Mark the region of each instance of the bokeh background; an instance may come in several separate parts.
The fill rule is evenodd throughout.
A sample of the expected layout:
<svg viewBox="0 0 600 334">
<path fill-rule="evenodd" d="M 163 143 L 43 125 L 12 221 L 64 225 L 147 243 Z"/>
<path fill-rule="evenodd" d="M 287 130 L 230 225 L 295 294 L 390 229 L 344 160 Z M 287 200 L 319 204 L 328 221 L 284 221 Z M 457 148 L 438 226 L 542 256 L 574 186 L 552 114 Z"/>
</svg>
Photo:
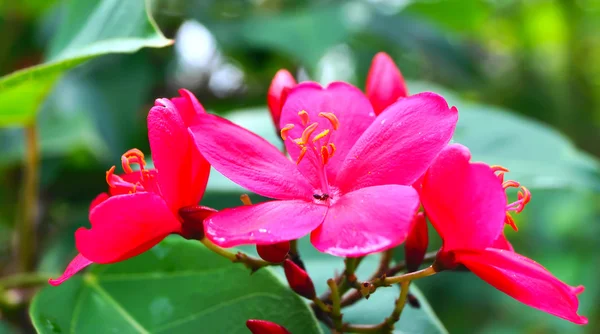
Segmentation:
<svg viewBox="0 0 600 334">
<path fill-rule="evenodd" d="M 593 0 L 413 0 L 299 1 L 277 0 L 152 0 L 152 14 L 165 35 L 176 40 L 171 48 L 141 50 L 134 54 L 102 56 L 77 67 L 60 80 L 42 106 L 37 120 L 41 146 L 40 199 L 36 223 L 36 267 L 40 272 L 57 273 L 74 254 L 73 230 L 87 224 L 87 209 L 94 196 L 105 189 L 104 172 L 119 161 L 122 152 L 134 146 L 149 154 L 145 117 L 155 98 L 176 96 L 178 87 L 191 90 L 209 111 L 227 115 L 276 141 L 266 106 L 266 93 L 272 76 L 279 68 L 287 68 L 300 80 L 332 81 L 344 80 L 363 88 L 372 56 L 379 51 L 388 52 L 398 64 L 412 91 L 434 90 L 447 96 L 460 110 L 469 109 L 470 115 L 457 132 L 468 127 L 480 137 L 467 137 L 465 144 L 484 142 L 476 151 L 491 164 L 506 164 L 525 185 L 532 181 L 533 203 L 518 217 L 519 233 L 506 232 L 518 251 L 540 262 L 568 284 L 585 284 L 587 290 L 581 297 L 581 313 L 589 317 L 589 325 L 582 328 L 521 305 L 467 273 L 446 273 L 417 283 L 450 333 L 596 333 L 600 331 L 599 287 L 600 202 L 597 160 L 600 154 L 600 2 Z M 49 51 L 49 44 L 64 14 L 64 1 L 0 1 L 0 76 L 42 62 Z M 14 231 L 19 218 L 19 196 L 22 186 L 24 145 L 22 128 L 10 127 L 0 129 L 0 276 L 17 272 L 14 253 Z M 204 203 L 217 207 L 238 205 L 238 190 L 215 175 Z M 1 309 L 0 331 L 28 332 L 32 329 L 22 311 Z M 562 134 L 551 132 L 561 143 L 571 141 L 579 150 L 571 160 L 553 142 L 527 132 L 546 131 L 548 125 Z M 540 156 L 539 164 L 521 163 L 520 157 Z M 494 118 L 474 117 L 492 111 Z M 513 119 L 515 113 L 526 117 Z M 568 165 L 577 160 L 577 168 Z"/>
</svg>

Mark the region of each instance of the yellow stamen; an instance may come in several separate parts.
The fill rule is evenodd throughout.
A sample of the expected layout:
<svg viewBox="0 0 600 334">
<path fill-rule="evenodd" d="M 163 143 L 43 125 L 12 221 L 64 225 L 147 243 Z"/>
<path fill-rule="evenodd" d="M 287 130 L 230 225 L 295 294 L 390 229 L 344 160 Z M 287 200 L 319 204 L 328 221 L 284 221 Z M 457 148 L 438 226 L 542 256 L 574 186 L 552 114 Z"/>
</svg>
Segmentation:
<svg viewBox="0 0 600 334">
<path fill-rule="evenodd" d="M 248 206 L 252 205 L 252 203 L 250 197 L 246 194 L 242 194 L 241 196 L 240 194 L 240 199 L 244 205 Z"/>
<path fill-rule="evenodd" d="M 329 154 L 328 147 L 326 146 L 322 146 L 321 149 L 321 154 L 323 165 L 327 164 L 327 163 L 329 159 Z"/>
<path fill-rule="evenodd" d="M 333 157 L 336 150 L 336 146 L 332 143 L 329 143 L 328 145 L 329 149 L 330 147 L 329 158 L 332 158 Z"/>
<path fill-rule="evenodd" d="M 294 124 L 287 124 L 281 129 L 280 134 L 283 141 L 284 139 L 284 142 L 287 138 L 287 134 L 290 130 L 294 128 Z"/>
<path fill-rule="evenodd" d="M 314 142 L 315 142 L 329 134 L 330 130 L 328 129 L 325 130 L 315 136 L 312 140 Z"/>
<path fill-rule="evenodd" d="M 304 110 L 301 110 L 298 114 L 298 115 L 300 118 L 303 126 L 305 126 L 307 125 L 309 121 L 309 117 L 308 113 Z"/>
<path fill-rule="evenodd" d="M 305 155 L 307 151 L 307 148 L 306 147 L 302 147 L 301 151 L 300 152 L 299 156 L 296 163 L 299 164 L 301 160 L 302 160 Z"/>
<path fill-rule="evenodd" d="M 113 166 L 106 172 L 106 181 L 109 186 L 109 187 L 114 188 L 116 187 L 113 182 L 112 177 L 114 174 L 115 168 L 117 167 Z"/>
<path fill-rule="evenodd" d="M 331 124 L 334 130 L 338 130 L 340 123 L 337 117 L 333 113 L 329 112 L 322 112 L 318 114 L 318 116 L 326 118 Z"/>
<path fill-rule="evenodd" d="M 301 139 L 303 144 L 307 144 L 310 138 L 310 137 L 316 129 L 318 125 L 319 124 L 315 122 L 306 127 L 302 134 Z"/>
</svg>

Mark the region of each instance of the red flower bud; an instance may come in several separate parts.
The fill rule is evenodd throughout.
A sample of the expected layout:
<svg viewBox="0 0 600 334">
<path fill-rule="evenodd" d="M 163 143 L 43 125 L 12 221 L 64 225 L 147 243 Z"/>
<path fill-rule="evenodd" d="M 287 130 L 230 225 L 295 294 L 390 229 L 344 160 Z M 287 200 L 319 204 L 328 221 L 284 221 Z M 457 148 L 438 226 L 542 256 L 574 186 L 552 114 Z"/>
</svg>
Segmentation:
<svg viewBox="0 0 600 334">
<path fill-rule="evenodd" d="M 386 108 L 402 97 L 406 97 L 408 93 L 405 81 L 400 71 L 388 54 L 381 52 L 374 56 L 368 75 L 366 85 L 366 94 L 373 107 L 375 114 L 379 114 Z"/>
<path fill-rule="evenodd" d="M 279 121 L 280 119 L 281 111 L 290 89 L 297 85 L 293 76 L 286 69 L 280 69 L 275 75 L 268 90 L 267 103 L 275 126 L 278 132 L 280 129 Z"/>
<path fill-rule="evenodd" d="M 263 320 L 250 319 L 246 321 L 246 325 L 250 330 L 252 334 L 291 334 L 286 328 L 282 326 L 272 322 Z"/>
<path fill-rule="evenodd" d="M 293 262 L 287 258 L 284 263 L 284 270 L 286 278 L 289 284 L 293 291 L 306 298 L 311 300 L 316 297 L 316 293 L 313 282 L 306 272 Z"/>
<path fill-rule="evenodd" d="M 414 225 L 406 240 L 404 245 L 405 251 L 405 257 L 407 270 L 410 272 L 416 271 L 423 261 L 428 245 L 428 229 L 426 220 L 423 211 L 416 214 Z"/>
<path fill-rule="evenodd" d="M 288 240 L 283 242 L 274 244 L 266 245 L 258 245 L 256 246 L 259 256 L 266 261 L 274 263 L 279 263 L 285 260 L 290 249 L 290 244 Z"/>
<path fill-rule="evenodd" d="M 182 208 L 178 210 L 179 215 L 183 221 L 182 224 L 182 233 L 180 233 L 184 238 L 188 239 L 199 240 L 204 237 L 204 228 L 203 223 L 206 218 L 217 210 L 213 209 L 209 207 L 199 206 L 188 206 Z"/>
</svg>

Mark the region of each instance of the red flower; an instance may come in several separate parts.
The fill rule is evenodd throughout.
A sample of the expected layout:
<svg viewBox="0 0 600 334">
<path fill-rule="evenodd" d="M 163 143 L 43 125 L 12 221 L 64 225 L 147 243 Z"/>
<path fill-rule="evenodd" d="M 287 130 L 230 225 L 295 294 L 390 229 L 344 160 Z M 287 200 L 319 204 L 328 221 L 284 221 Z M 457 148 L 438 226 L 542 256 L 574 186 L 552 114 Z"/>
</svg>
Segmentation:
<svg viewBox="0 0 600 334">
<path fill-rule="evenodd" d="M 262 320 L 251 319 L 246 321 L 246 325 L 252 334 L 290 334 L 290 332 L 284 327 L 273 322 Z"/>
<path fill-rule="evenodd" d="M 112 263 L 122 261 L 140 254 L 153 247 L 170 234 L 176 233 L 189 238 L 201 236 L 203 228 L 202 220 L 214 210 L 197 206 L 204 193 L 211 165 L 197 151 L 192 136 L 187 127 L 197 115 L 205 113 L 203 108 L 193 95 L 185 90 L 180 90 L 181 97 L 170 99 L 157 99 L 148 116 L 148 135 L 156 169 L 147 169 L 144 155 L 137 149 L 128 150 L 122 157 L 122 166 L 125 174 L 121 176 L 114 175 L 114 166 L 107 172 L 106 179 L 109 186 L 109 193 L 100 194 L 92 203 L 89 214 L 91 229 L 81 228 L 75 234 L 77 248 L 80 252 L 69 265 L 61 277 L 50 281 L 51 285 L 58 285 L 91 263 Z M 131 169 L 134 164 L 140 166 L 138 172 Z"/>
<path fill-rule="evenodd" d="M 521 211 L 530 198 L 529 192 L 523 187 L 517 202 L 508 204 L 504 188 L 519 185 L 513 181 L 502 182 L 502 174 L 499 178 L 494 172 L 500 170 L 481 163 L 470 163 L 470 153 L 466 147 L 455 144 L 444 149 L 424 177 L 421 193 L 422 203 L 429 218 L 443 240 L 443 246 L 438 255 L 435 266 L 441 269 L 451 269 L 462 264 L 483 280 L 521 302 L 530 306 L 578 324 L 587 324 L 587 318 L 577 315 L 578 303 L 577 294 L 583 291 L 583 287 L 571 287 L 556 278 L 542 266 L 532 260 L 513 252 L 512 247 L 505 238 L 502 233 L 505 222 L 510 223 L 512 219 L 507 219 L 507 211 Z"/>
<path fill-rule="evenodd" d="M 408 96 L 408 91 L 403 77 L 400 71 L 390 56 L 384 52 L 380 52 L 373 58 L 366 82 L 366 94 L 373 107 L 376 114 L 380 113 L 400 98 Z"/>
<path fill-rule="evenodd" d="M 296 86 L 296 82 L 291 73 L 284 69 L 280 69 L 275 75 L 268 90 L 267 102 L 274 124 L 279 132 L 279 123 L 282 109 L 290 89 Z"/>
<path fill-rule="evenodd" d="M 341 82 L 333 83 L 326 88 L 307 82 L 298 85 L 290 90 L 281 114 L 281 134 L 293 162 L 272 145 L 254 134 L 217 116 L 207 115 L 196 125 L 191 127 L 198 147 L 207 160 L 220 172 L 235 182 L 260 195 L 276 199 L 275 201 L 223 210 L 205 221 L 205 233 L 210 240 L 224 248 L 244 244 L 270 244 L 299 238 L 311 232 L 311 241 L 318 250 L 339 256 L 359 256 L 391 248 L 403 242 L 412 226 L 413 218 L 419 204 L 417 193 L 411 186 L 425 171 L 439 152 L 451 138 L 457 119 L 457 109 L 449 108 L 444 98 L 432 93 L 423 93 L 399 100 L 376 117 L 370 103 L 357 88 Z"/>
</svg>

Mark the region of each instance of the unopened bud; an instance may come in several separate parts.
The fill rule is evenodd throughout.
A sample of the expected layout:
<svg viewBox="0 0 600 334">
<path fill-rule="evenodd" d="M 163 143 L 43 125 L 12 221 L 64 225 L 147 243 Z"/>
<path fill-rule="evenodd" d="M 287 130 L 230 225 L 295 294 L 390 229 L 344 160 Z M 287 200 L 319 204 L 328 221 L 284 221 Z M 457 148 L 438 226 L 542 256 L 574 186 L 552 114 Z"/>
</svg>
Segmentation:
<svg viewBox="0 0 600 334">
<path fill-rule="evenodd" d="M 248 319 L 246 325 L 252 334 L 291 334 L 286 328 L 282 326 L 272 322 L 264 320 Z"/>
<path fill-rule="evenodd" d="M 280 127 L 279 123 L 282 109 L 290 89 L 297 85 L 293 76 L 286 69 L 281 69 L 275 74 L 268 91 L 267 102 L 274 124 L 279 133 Z"/>
<path fill-rule="evenodd" d="M 201 206 L 188 206 L 182 208 L 178 210 L 179 215 L 183 221 L 182 224 L 182 231 L 181 235 L 186 239 L 201 240 L 204 236 L 204 227 L 203 223 L 205 219 L 213 213 L 218 211 L 209 207 Z"/>
<path fill-rule="evenodd" d="M 258 245 L 256 246 L 259 256 L 266 261 L 274 263 L 278 263 L 283 262 L 286 258 L 290 249 L 290 241 L 285 241 L 279 243 L 267 245 Z"/>
<path fill-rule="evenodd" d="M 286 278 L 292 290 L 304 297 L 311 300 L 316 297 L 316 293 L 313 282 L 306 272 L 293 262 L 289 259 L 284 261 L 284 270 Z"/>
<path fill-rule="evenodd" d="M 404 244 L 406 265 L 408 272 L 416 271 L 422 263 L 428 246 L 428 229 L 426 220 L 423 211 L 416 214 L 414 225 Z"/>
<path fill-rule="evenodd" d="M 379 52 L 373 59 L 368 75 L 366 83 L 366 95 L 373 107 L 376 116 L 399 99 L 408 95 L 406 84 L 400 71 L 390 56 L 383 52 Z"/>
</svg>

